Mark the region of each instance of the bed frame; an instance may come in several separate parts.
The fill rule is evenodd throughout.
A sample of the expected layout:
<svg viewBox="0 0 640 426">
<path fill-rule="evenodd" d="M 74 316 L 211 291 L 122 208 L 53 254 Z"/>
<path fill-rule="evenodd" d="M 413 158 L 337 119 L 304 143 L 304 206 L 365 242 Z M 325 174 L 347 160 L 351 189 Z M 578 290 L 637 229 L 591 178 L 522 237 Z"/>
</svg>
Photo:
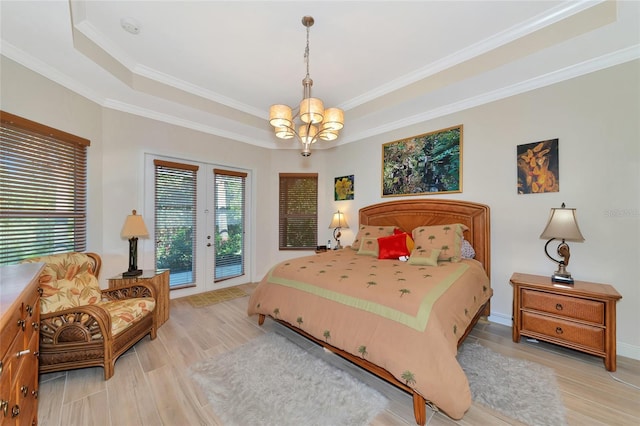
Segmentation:
<svg viewBox="0 0 640 426">
<path fill-rule="evenodd" d="M 384 226 L 393 225 L 409 233 L 416 227 L 441 224 L 462 223 L 470 229 L 465 232 L 465 239 L 471 243 L 476 253 L 475 259 L 482 263 L 490 278 L 490 214 L 489 207 L 478 203 L 455 200 L 431 199 L 418 199 L 416 200 L 401 200 L 376 204 L 362 208 L 359 212 L 359 225 L 379 225 Z M 333 346 L 303 331 L 297 327 L 283 321 L 272 318 L 281 324 L 379 377 L 412 395 L 414 414 L 417 424 L 422 425 L 426 424 L 426 406 L 427 402 L 424 397 L 397 379 L 386 370 L 362 358 L 351 354 Z M 490 300 L 477 312 L 468 328 L 458 342 L 459 347 L 482 316 L 488 316 L 490 312 Z M 258 321 L 261 326 L 264 322 L 265 315 L 261 314 Z"/>
</svg>

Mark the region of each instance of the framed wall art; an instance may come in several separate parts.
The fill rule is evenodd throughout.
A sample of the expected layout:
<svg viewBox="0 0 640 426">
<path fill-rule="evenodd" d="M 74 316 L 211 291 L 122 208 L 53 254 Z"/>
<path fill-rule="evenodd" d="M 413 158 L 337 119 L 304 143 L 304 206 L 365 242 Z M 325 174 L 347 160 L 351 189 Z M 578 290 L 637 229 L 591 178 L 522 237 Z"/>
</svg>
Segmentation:
<svg viewBox="0 0 640 426">
<path fill-rule="evenodd" d="M 462 192 L 462 155 L 463 125 L 457 126 L 388 143 L 382 144 L 382 197 L 417 195 L 425 195 Z"/>
<path fill-rule="evenodd" d="M 354 175 L 338 177 L 334 178 L 334 187 L 335 201 L 350 200 L 354 200 Z"/>
<path fill-rule="evenodd" d="M 517 190 L 519 194 L 545 193 L 552 192 L 559 192 L 559 174 L 558 139 L 552 139 L 517 146 Z"/>
</svg>

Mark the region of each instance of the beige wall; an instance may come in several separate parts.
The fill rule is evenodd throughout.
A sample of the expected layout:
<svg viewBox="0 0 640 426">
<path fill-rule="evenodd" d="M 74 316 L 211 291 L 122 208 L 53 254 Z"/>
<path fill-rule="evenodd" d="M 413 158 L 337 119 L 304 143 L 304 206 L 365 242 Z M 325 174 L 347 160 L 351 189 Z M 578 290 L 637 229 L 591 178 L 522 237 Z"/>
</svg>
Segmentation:
<svg viewBox="0 0 640 426">
<path fill-rule="evenodd" d="M 345 211 L 352 229 L 357 226 L 357 210 L 365 205 L 388 200 L 380 196 L 381 143 L 463 123 L 463 193 L 441 196 L 487 203 L 492 208 L 492 283 L 495 294 L 492 304 L 492 319 L 504 323 L 511 320 L 511 289 L 508 278 L 515 271 L 548 275 L 556 268 L 543 253 L 544 241 L 539 238 L 552 207 L 559 207 L 562 202 L 577 209 L 578 220 L 586 242 L 571 243 L 572 257 L 568 268 L 576 279 L 612 283 L 624 297 L 618 305 L 618 349 L 620 354 L 640 359 L 640 248 L 640 125 L 640 61 L 635 61 L 558 84 L 369 139 L 328 150 L 315 150 L 309 159 L 302 158 L 297 150 L 266 150 L 101 107 L 2 57 L 2 109 L 90 139 L 90 249 L 105 256 L 105 276 L 126 269 L 126 243 L 118 237 L 123 219 L 130 209 L 144 203 L 144 154 L 151 153 L 222 164 L 253 170 L 256 229 L 251 244 L 255 261 L 251 273 L 254 280 L 262 277 L 274 262 L 301 254 L 277 251 L 277 173 L 282 172 L 318 172 L 320 181 L 318 238 L 321 243 L 332 237 L 328 226 L 332 212 L 338 209 Z M 521 196 L 516 193 L 516 145 L 559 137 L 560 169 L 560 193 Z M 355 201 L 333 202 L 333 177 L 355 174 Z M 145 246 L 139 263 L 146 268 L 153 258 Z M 352 230 L 344 230 L 342 243 L 349 244 L 353 238 Z"/>
</svg>

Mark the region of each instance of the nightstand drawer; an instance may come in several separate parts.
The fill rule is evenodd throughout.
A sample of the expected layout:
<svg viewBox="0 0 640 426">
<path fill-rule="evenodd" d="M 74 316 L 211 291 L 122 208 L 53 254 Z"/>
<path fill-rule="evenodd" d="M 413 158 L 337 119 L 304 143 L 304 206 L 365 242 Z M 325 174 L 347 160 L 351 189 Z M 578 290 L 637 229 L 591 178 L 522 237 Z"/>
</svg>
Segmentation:
<svg viewBox="0 0 640 426">
<path fill-rule="evenodd" d="M 577 344 L 583 347 L 589 348 L 600 352 L 604 352 L 605 332 L 604 328 L 590 326 L 530 312 L 522 312 L 522 334 L 527 334 L 527 332 L 532 332 L 547 336 L 551 339 L 556 339 Z"/>
<path fill-rule="evenodd" d="M 599 301 L 589 300 L 566 296 L 528 289 L 522 289 L 522 308 L 545 312 L 570 318 L 590 322 L 596 324 L 604 325 L 605 321 L 605 304 Z"/>
</svg>

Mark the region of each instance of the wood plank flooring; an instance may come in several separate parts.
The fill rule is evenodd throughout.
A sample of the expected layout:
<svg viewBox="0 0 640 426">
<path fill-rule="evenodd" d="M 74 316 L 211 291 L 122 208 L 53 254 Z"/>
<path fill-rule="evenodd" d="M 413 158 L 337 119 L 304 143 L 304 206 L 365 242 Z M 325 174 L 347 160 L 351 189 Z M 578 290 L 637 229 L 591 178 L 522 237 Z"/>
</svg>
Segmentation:
<svg viewBox="0 0 640 426">
<path fill-rule="evenodd" d="M 200 360 L 229 350 L 267 331 L 276 331 L 298 341 L 312 352 L 347 370 L 388 397 L 390 401 L 389 408 L 374 420 L 373 426 L 414 425 L 412 401 L 407 394 L 330 354 L 268 319 L 263 327 L 257 326 L 257 319 L 245 315 L 248 296 L 196 309 L 184 299 L 171 300 L 171 317 L 158 331 L 158 338 L 152 342 L 147 336 L 117 360 L 114 377 L 104 382 L 102 368 L 91 368 L 41 375 L 40 380 L 39 425 L 47 426 L 209 425 L 222 425 L 197 386 L 188 376 L 187 370 L 190 365 Z M 527 359 L 555 369 L 570 425 L 640 425 L 640 391 L 617 381 L 605 370 L 601 359 L 545 343 L 523 342 L 517 345 L 511 341 L 511 328 L 483 321 L 475 327 L 469 338 L 507 356 Z M 427 410 L 428 425 L 519 425 L 513 420 L 475 403 L 461 421 L 453 421 L 444 414 Z M 613 376 L 640 387 L 640 361 L 618 357 L 618 370 Z M 255 284 L 240 286 L 250 294 Z"/>
</svg>

